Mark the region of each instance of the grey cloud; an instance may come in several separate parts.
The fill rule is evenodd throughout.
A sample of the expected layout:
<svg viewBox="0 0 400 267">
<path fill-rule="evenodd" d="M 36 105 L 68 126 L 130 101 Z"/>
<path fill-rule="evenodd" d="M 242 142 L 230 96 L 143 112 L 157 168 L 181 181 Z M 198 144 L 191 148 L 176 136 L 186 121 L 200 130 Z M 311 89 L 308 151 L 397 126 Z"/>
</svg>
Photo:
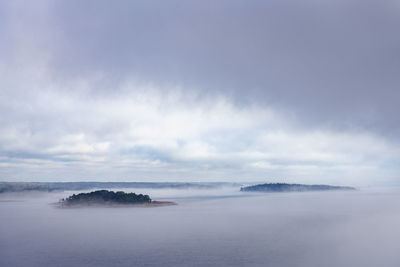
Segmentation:
<svg viewBox="0 0 400 267">
<path fill-rule="evenodd" d="M 176 162 L 169 153 L 156 148 L 149 146 L 137 145 L 129 149 L 123 149 L 120 154 L 127 155 L 134 155 L 147 160 L 151 160 L 164 162 L 169 163 L 176 163 Z"/>
<path fill-rule="evenodd" d="M 397 102 L 399 98 L 400 38 L 397 32 L 400 25 L 399 6 L 393 1 L 304 1 L 300 3 L 295 1 L 257 1 L 250 3 L 242 1 L 197 2 L 167 1 L 118 1 L 110 5 L 108 1 L 91 1 L 79 2 L 70 1 L 66 2 L 50 2 L 47 6 L 30 10 L 20 11 L 25 15 L 18 20 L 21 31 L 31 30 L 29 41 L 21 46 L 36 45 L 35 49 L 50 53 L 49 65 L 55 79 L 62 82 L 99 75 L 103 78 L 92 86 L 98 94 L 101 87 L 113 95 L 118 84 L 130 78 L 161 84 L 176 84 L 184 88 L 195 88 L 203 94 L 221 94 L 231 96 L 239 104 L 254 103 L 272 105 L 295 114 L 303 123 L 324 127 L 361 128 L 395 136 L 398 132 Z"/>
</svg>

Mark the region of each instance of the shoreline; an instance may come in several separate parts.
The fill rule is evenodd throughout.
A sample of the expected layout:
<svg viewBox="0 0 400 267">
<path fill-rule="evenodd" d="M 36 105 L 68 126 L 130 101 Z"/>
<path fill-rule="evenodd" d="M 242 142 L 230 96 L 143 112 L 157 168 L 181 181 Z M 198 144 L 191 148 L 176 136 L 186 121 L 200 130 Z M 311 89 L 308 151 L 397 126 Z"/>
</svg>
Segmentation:
<svg viewBox="0 0 400 267">
<path fill-rule="evenodd" d="M 158 207 L 171 206 L 178 205 L 177 203 L 170 201 L 153 201 L 150 203 L 134 203 L 130 204 L 108 203 L 88 203 L 76 204 L 70 205 L 58 202 L 57 203 L 53 203 L 50 205 L 54 205 L 58 208 L 64 209 L 85 208 L 121 208 L 130 207 L 135 208 L 133 207 L 142 208 L 147 208 Z"/>
</svg>

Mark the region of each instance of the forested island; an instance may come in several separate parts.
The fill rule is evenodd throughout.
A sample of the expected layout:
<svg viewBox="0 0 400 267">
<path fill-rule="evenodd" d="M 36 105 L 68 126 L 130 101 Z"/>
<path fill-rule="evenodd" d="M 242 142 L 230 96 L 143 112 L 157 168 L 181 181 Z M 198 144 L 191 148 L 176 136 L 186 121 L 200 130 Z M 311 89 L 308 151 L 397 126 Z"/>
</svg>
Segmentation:
<svg viewBox="0 0 400 267">
<path fill-rule="evenodd" d="M 283 183 L 264 183 L 266 184 L 261 184 L 250 186 L 242 187 L 239 191 L 246 192 L 295 192 L 316 191 L 320 191 L 341 190 L 356 190 L 352 187 L 342 186 L 320 185 L 291 184 Z"/>
<path fill-rule="evenodd" d="M 99 190 L 87 193 L 73 194 L 73 195 L 61 200 L 60 203 L 62 207 L 83 206 L 94 206 L 105 205 L 110 206 L 133 205 L 158 206 L 172 205 L 176 203 L 171 202 L 161 201 L 154 201 L 147 195 L 131 193 L 126 193 L 122 191 L 117 192 L 105 190 Z"/>
</svg>

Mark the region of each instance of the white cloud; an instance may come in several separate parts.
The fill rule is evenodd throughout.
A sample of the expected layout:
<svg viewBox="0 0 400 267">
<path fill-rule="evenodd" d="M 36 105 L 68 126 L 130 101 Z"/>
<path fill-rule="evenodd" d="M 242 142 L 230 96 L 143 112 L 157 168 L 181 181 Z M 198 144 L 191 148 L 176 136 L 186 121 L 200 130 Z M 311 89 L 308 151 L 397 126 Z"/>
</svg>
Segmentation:
<svg viewBox="0 0 400 267">
<path fill-rule="evenodd" d="M 94 94 L 89 90 L 67 90 L 56 84 L 47 83 L 47 89 L 29 91 L 25 94 L 5 90 L 1 102 L 2 112 L 10 116 L 1 118 L 0 146 L 1 156 L 1 175 L 5 180 L 16 179 L 31 180 L 40 179 L 51 179 L 77 180 L 82 179 L 99 180 L 112 178 L 118 180 L 164 179 L 185 180 L 195 179 L 218 180 L 259 180 L 265 178 L 290 181 L 349 183 L 368 183 L 382 179 L 396 179 L 397 168 L 387 168 L 385 163 L 398 159 L 400 155 L 399 147 L 378 136 L 365 132 L 347 132 L 313 128 L 307 129 L 298 126 L 298 122 L 291 120 L 270 108 L 256 105 L 236 106 L 226 97 L 209 98 L 186 94 L 176 88 L 165 93 L 161 89 L 153 86 L 128 83 L 118 90 L 124 94 Z"/>
</svg>

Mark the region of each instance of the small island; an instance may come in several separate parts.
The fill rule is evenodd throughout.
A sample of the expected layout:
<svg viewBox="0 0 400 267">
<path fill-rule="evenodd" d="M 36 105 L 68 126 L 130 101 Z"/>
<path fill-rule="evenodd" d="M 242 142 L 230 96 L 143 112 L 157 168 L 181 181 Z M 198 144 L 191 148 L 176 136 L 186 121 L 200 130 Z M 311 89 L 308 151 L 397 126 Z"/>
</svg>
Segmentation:
<svg viewBox="0 0 400 267">
<path fill-rule="evenodd" d="M 74 194 L 65 199 L 61 199 L 59 203 L 60 203 L 61 207 L 93 206 L 150 206 L 148 207 L 162 206 L 175 205 L 175 202 L 161 201 L 154 201 L 147 195 L 131 193 L 126 193 L 122 191 L 117 192 L 105 190 L 99 190 L 87 193 Z"/>
<path fill-rule="evenodd" d="M 246 192 L 296 192 L 317 191 L 321 191 L 342 190 L 356 190 L 352 187 L 342 186 L 320 185 L 291 184 L 283 183 L 264 183 L 266 184 L 261 184 L 250 186 L 242 187 L 239 191 Z"/>
</svg>

